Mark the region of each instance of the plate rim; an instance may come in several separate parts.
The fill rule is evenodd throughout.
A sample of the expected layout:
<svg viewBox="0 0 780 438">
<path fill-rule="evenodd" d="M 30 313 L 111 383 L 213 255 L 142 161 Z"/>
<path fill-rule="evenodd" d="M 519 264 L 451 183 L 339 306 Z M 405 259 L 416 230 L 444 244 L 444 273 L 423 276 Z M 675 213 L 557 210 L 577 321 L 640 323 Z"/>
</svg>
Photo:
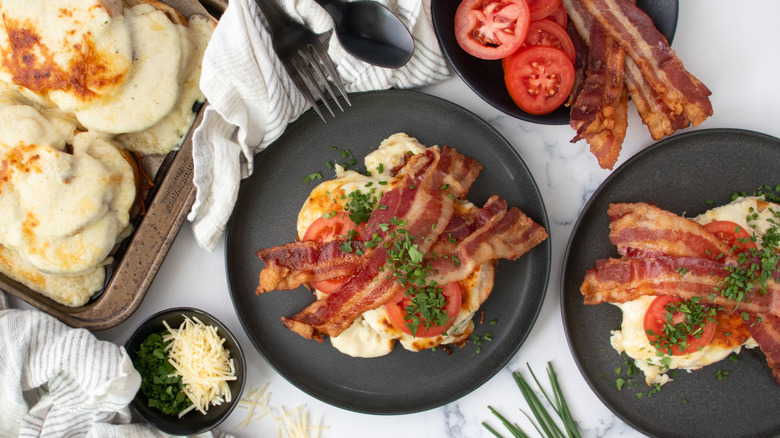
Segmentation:
<svg viewBox="0 0 780 438">
<path fill-rule="evenodd" d="M 384 415 L 400 415 L 420 412 L 436 408 L 457 400 L 479 388 L 496 375 L 517 353 L 529 336 L 539 317 L 546 297 L 551 275 L 552 250 L 549 238 L 535 248 L 539 251 L 544 251 L 544 272 L 538 288 L 538 302 L 530 318 L 526 318 L 529 324 L 527 329 L 521 338 L 513 340 L 510 351 L 505 357 L 499 359 L 481 379 L 433 402 L 412 405 L 407 402 L 408 408 L 377 409 L 363 408 L 354 403 L 344 403 L 335 398 L 326 396 L 301 383 L 301 379 L 296 379 L 286 373 L 267 357 L 251 334 L 246 321 L 241 316 L 231 282 L 231 268 L 229 264 L 229 242 L 235 223 L 232 217 L 226 229 L 224 251 L 225 268 L 229 292 L 241 326 L 255 349 L 270 367 L 291 384 L 305 393 L 332 406 L 363 414 Z M 458 111 L 482 126 L 491 133 L 502 147 L 516 159 L 516 164 L 523 169 L 532 183 L 533 202 L 538 202 L 539 216 L 533 219 L 550 231 L 549 218 L 542 194 L 536 181 L 528 166 L 516 148 L 491 125 L 471 111 L 455 103 L 434 95 L 412 90 L 389 89 L 350 93 L 350 98 L 360 99 L 360 95 L 385 95 L 391 98 L 411 98 L 438 108 L 446 107 L 448 111 Z M 322 123 L 311 108 L 294 122 L 295 126 L 311 123 Z M 262 159 L 259 153 L 254 159 Z M 402 354 L 414 354 L 404 350 Z M 274 147 L 275 141 L 268 148 Z M 399 344 L 396 349 L 402 350 Z"/>
</svg>

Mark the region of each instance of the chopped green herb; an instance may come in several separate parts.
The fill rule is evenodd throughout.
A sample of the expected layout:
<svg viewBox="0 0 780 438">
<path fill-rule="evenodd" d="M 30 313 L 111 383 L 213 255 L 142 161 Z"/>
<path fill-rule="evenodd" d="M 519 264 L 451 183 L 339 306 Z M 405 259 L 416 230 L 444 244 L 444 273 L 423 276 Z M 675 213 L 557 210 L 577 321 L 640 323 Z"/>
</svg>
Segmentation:
<svg viewBox="0 0 780 438">
<path fill-rule="evenodd" d="M 344 207 L 351 221 L 356 224 L 367 223 L 371 214 L 376 209 L 378 202 L 373 190 L 365 193 L 358 190 L 352 191 L 346 196 L 347 201 Z"/>
<path fill-rule="evenodd" d="M 139 348 L 135 353 L 136 357 L 133 364 L 142 377 L 140 389 L 148 399 L 148 406 L 157 409 L 167 415 L 177 415 L 192 404 L 190 400 L 183 391 L 184 385 L 180 376 L 174 376 L 175 369 L 168 359 L 166 348 L 170 342 L 163 341 L 164 330 L 158 333 L 151 333 L 141 344 Z"/>
<path fill-rule="evenodd" d="M 303 182 L 307 183 L 307 185 L 310 181 L 317 180 L 322 180 L 323 178 L 320 172 L 315 172 L 310 174 L 303 177 Z"/>
</svg>

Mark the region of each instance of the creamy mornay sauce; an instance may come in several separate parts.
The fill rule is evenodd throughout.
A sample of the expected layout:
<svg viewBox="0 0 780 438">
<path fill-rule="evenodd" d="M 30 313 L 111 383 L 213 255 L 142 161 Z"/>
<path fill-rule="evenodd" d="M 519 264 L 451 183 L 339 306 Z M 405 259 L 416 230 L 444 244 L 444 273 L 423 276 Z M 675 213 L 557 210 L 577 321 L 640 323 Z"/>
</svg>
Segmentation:
<svg viewBox="0 0 780 438">
<path fill-rule="evenodd" d="M 134 171 L 119 150 L 107 140 L 92 133 L 79 133 L 73 139 L 73 155 L 41 143 L 39 138 L 31 138 L 29 143 L 9 147 L 0 137 L 0 153 L 5 161 L 17 163 L 6 169 L 9 180 L 4 183 L 0 192 L 1 219 L 0 244 L 15 249 L 31 264 L 42 272 L 62 274 L 77 273 L 96 266 L 107 257 L 116 242 L 117 237 L 129 224 L 129 212 L 136 195 Z"/>
<path fill-rule="evenodd" d="M 88 105 L 78 108 L 74 112 L 80 123 L 90 130 L 111 134 L 137 132 L 154 125 L 172 110 L 179 97 L 180 89 L 180 70 L 182 66 L 183 52 L 178 25 L 172 23 L 164 13 L 147 4 L 141 4 L 125 10 L 125 18 L 130 28 L 133 39 L 134 57 L 133 67 L 119 92 L 114 95 L 100 99 L 95 99 Z"/>
<path fill-rule="evenodd" d="M 181 72 L 183 79 L 179 100 L 171 111 L 162 119 L 152 126 L 139 132 L 118 135 L 116 138 L 126 149 L 144 154 L 163 154 L 178 149 L 194 121 L 196 113 L 193 109 L 197 102 L 202 102 L 206 99 L 199 87 L 203 55 L 214 30 L 214 22 L 208 18 L 195 15 L 190 19 L 188 29 L 178 25 L 181 41 L 187 43 L 189 55 Z"/>
</svg>

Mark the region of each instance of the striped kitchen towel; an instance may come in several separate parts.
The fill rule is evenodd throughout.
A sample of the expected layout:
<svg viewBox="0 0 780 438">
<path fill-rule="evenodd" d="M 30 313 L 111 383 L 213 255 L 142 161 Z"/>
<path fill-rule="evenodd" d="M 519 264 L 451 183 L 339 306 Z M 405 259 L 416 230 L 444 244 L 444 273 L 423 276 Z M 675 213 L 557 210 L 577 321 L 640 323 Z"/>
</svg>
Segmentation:
<svg viewBox="0 0 780 438">
<path fill-rule="evenodd" d="M 203 122 L 194 133 L 194 178 L 198 196 L 188 217 L 198 244 L 209 250 L 213 249 L 222 235 L 235 203 L 240 181 L 253 173 L 253 156 L 278 138 L 289 124 L 309 108 L 304 98 L 295 87 L 272 48 L 272 42 L 254 0 L 230 0 L 205 53 L 200 85 L 209 102 Z M 431 84 L 449 77 L 451 73 L 443 56 L 433 29 L 430 13 L 430 0 L 378 0 L 396 14 L 403 21 L 415 39 L 415 54 L 406 65 L 398 69 L 388 69 L 370 65 L 356 59 L 344 51 L 336 38 L 331 38 L 328 51 L 348 92 L 353 92 L 393 88 L 413 88 Z M 302 21 L 317 34 L 331 31 L 333 23 L 328 13 L 312 0 L 279 0 L 288 12 Z"/>
</svg>

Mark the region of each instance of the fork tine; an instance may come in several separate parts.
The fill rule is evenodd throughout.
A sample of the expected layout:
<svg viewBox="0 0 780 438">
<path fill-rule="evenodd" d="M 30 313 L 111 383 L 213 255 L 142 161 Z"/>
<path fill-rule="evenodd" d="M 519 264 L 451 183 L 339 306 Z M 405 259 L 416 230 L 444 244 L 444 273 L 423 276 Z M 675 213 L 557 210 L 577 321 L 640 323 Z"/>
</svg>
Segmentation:
<svg viewBox="0 0 780 438">
<path fill-rule="evenodd" d="M 292 63 L 290 59 L 283 58 L 281 60 L 286 70 L 296 86 L 303 95 L 308 103 L 309 103 L 322 120 L 327 123 L 325 118 L 318 106 L 307 86 L 300 75 L 298 73 L 296 66 Z"/>
<path fill-rule="evenodd" d="M 351 106 L 351 103 L 344 87 L 331 61 L 329 56 L 319 40 L 315 40 L 312 44 L 313 47 L 332 78 L 334 83 L 347 103 Z M 334 97 L 336 101 L 338 100 Z"/>
<path fill-rule="evenodd" d="M 322 102 L 323 102 L 331 115 L 335 117 L 335 115 L 326 98 L 319 87 L 319 81 L 315 79 L 312 75 L 307 62 L 305 54 L 300 52 L 305 52 L 305 46 L 297 55 L 297 57 L 293 59 L 297 64 L 297 68 L 300 75 L 306 79 Z M 327 83 L 327 78 L 321 75 L 321 71 L 318 73 L 324 82 Z M 315 61 L 314 65 L 315 69 L 319 70 Z M 301 59 L 304 61 L 301 63 Z"/>
<path fill-rule="evenodd" d="M 342 112 L 344 111 L 339 101 L 330 84 L 330 82 L 320 67 L 319 64 L 312 54 L 310 50 L 303 50 L 304 53 L 310 64 L 322 80 L 323 84 L 330 95 L 338 107 Z M 311 46 L 306 49 L 313 48 L 313 46 Z"/>
</svg>

